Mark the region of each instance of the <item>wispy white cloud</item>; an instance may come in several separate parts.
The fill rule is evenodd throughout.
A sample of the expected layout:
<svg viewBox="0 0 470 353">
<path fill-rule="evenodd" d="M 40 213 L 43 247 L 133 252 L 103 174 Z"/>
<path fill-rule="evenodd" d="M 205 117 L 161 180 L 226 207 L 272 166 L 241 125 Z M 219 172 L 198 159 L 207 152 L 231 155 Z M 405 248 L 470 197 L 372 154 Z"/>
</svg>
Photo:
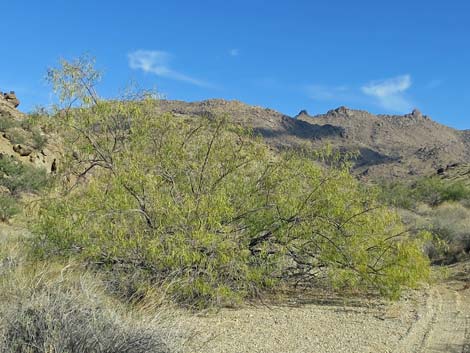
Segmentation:
<svg viewBox="0 0 470 353">
<path fill-rule="evenodd" d="M 240 50 L 235 48 L 231 49 L 229 52 L 230 56 L 239 56 L 240 54 Z"/>
<path fill-rule="evenodd" d="M 383 80 L 376 81 L 372 81 L 361 87 L 363 93 L 374 98 L 375 99 L 375 103 L 388 110 L 400 112 L 406 112 L 413 108 L 413 105 L 405 95 L 405 92 L 411 87 L 412 83 L 411 76 L 407 74 Z"/>
<path fill-rule="evenodd" d="M 129 64 L 130 68 L 136 70 L 141 70 L 147 73 L 151 73 L 161 77 L 172 79 L 185 82 L 202 87 L 211 87 L 212 85 L 205 81 L 195 78 L 174 70 L 170 67 L 170 63 L 172 56 L 168 53 L 164 51 L 138 50 L 128 54 Z"/>
</svg>

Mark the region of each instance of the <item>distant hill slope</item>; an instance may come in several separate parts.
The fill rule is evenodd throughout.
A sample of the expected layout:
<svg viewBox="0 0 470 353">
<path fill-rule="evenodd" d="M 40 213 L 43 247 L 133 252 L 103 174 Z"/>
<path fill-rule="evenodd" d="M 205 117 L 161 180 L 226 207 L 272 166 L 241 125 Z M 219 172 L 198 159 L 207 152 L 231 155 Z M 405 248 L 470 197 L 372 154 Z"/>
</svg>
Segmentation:
<svg viewBox="0 0 470 353">
<path fill-rule="evenodd" d="M 459 164 L 449 165 L 445 168 L 440 169 L 439 174 L 444 180 L 455 181 L 463 181 L 466 185 L 470 187 L 470 163 L 466 164 Z"/>
<path fill-rule="evenodd" d="M 260 134 L 271 144 L 277 147 L 293 147 L 309 140 L 317 148 L 328 143 L 344 151 L 359 151 L 361 156 L 356 162 L 355 171 L 364 178 L 387 177 L 396 178 L 435 174 L 439 168 L 445 168 L 449 165 L 470 163 L 470 130 L 461 131 L 439 124 L 416 110 L 407 115 L 375 115 L 364 111 L 354 110 L 343 107 L 328 111 L 326 114 L 311 116 L 304 110 L 293 118 L 270 109 L 247 105 L 241 102 L 213 99 L 205 101 L 189 103 L 180 101 L 161 100 L 156 103 L 156 112 L 171 112 L 178 115 L 201 116 L 227 114 L 233 120 L 253 129 L 256 133 Z"/>
</svg>

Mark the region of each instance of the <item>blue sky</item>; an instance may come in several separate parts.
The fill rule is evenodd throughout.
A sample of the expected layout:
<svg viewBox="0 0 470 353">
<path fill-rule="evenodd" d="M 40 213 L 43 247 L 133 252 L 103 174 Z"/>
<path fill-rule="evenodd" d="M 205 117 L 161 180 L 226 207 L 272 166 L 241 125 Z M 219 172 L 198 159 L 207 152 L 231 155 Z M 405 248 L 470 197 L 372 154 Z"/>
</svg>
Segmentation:
<svg viewBox="0 0 470 353">
<path fill-rule="evenodd" d="M 321 113 L 341 105 L 381 113 L 405 113 L 416 107 L 439 122 L 461 129 L 470 129 L 470 68 L 470 1 L 426 1 L 360 1 L 263 1 L 259 0 L 217 1 L 86 0 L 76 1 L 26 1 L 9 1 L 1 10 L 0 90 L 16 90 L 22 102 L 21 110 L 28 111 L 39 105 L 49 105 L 53 98 L 44 78 L 47 67 L 52 66 L 62 57 L 70 59 L 87 52 L 96 57 L 98 67 L 104 71 L 104 78 L 98 89 L 104 97 L 116 96 L 131 80 L 143 87 L 155 88 L 168 98 L 192 101 L 213 98 L 237 99 L 247 103 L 272 108 L 292 116 L 304 108 L 312 114 Z"/>
</svg>

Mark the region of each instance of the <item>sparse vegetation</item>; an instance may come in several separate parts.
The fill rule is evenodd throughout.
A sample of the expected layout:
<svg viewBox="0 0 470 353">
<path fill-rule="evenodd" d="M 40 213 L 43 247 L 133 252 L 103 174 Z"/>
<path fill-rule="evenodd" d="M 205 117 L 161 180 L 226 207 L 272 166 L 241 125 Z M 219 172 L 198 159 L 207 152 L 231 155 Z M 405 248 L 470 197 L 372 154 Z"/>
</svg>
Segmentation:
<svg viewBox="0 0 470 353">
<path fill-rule="evenodd" d="M 24 164 L 12 157 L 4 156 L 0 156 L 0 187 L 2 190 L 0 194 L 0 220 L 4 222 L 9 220 L 9 219 L 20 212 L 20 200 L 22 193 L 36 193 L 46 187 L 49 181 L 45 170 Z"/>
<path fill-rule="evenodd" d="M 2 321 L 0 325 L 0 352 L 37 353 L 47 353 L 51 352 L 64 353 L 114 352 L 119 353 L 163 353 L 170 352 L 162 338 L 162 333 L 155 327 L 142 325 L 119 314 L 116 308 L 111 309 L 97 294 L 96 289 L 89 290 L 83 282 L 79 288 L 67 288 L 60 282 L 44 285 L 39 276 L 33 279 L 39 282 L 29 282 L 27 288 L 6 288 L 3 282 L 2 290 L 7 290 L 8 297 L 3 299 L 1 309 Z"/>
<path fill-rule="evenodd" d="M 449 201 L 468 202 L 470 199 L 470 187 L 466 184 L 464 180 L 449 181 L 436 176 L 434 177 L 423 177 L 411 182 L 406 182 L 396 181 L 392 182 L 382 181 L 381 186 L 381 198 L 384 202 L 397 207 L 408 209 L 416 208 L 420 203 L 424 203 L 433 207 Z"/>
<path fill-rule="evenodd" d="M 434 235 L 434 241 L 427 244 L 427 253 L 434 262 L 445 263 L 451 263 L 466 258 L 470 250 L 470 215 L 468 207 L 470 203 L 470 188 L 464 179 L 450 180 L 437 177 L 427 177 L 408 183 L 398 182 L 382 184 L 381 198 L 385 202 L 397 207 L 408 210 L 404 220 L 416 231 L 423 229 L 429 230 Z"/>
<path fill-rule="evenodd" d="M 15 158 L 6 156 L 3 156 L 0 160 L 0 186 L 5 188 L 14 196 L 19 196 L 20 193 L 32 193 L 37 192 L 46 186 L 48 182 L 47 173 L 45 169 L 34 167 L 34 166 L 22 163 Z"/>
<path fill-rule="evenodd" d="M 7 116 L 0 116 L 0 131 L 2 131 L 5 137 L 13 144 L 25 144 L 40 150 L 46 146 L 47 142 L 47 137 L 42 130 L 43 126 L 49 123 L 45 118 L 45 112 L 38 111 L 29 115 L 24 119 L 20 121 Z"/>
<path fill-rule="evenodd" d="M 18 204 L 18 200 L 12 196 L 7 194 L 2 193 L 1 195 L 0 193 L 0 221 L 2 222 L 6 222 L 12 217 L 20 212 L 20 208 Z"/>
<path fill-rule="evenodd" d="M 0 258 L 0 315 L 2 319 L 0 323 L 0 352 L 37 353 L 60 352 L 64 353 L 99 352 L 131 353 L 148 352 L 159 353 L 179 352 L 180 342 L 177 338 L 178 332 L 167 322 L 163 324 L 160 320 L 139 312 L 129 313 L 124 306 L 110 300 L 103 292 L 96 280 L 82 271 L 78 272 L 69 264 L 65 266 L 49 261 L 45 263 L 30 263 L 25 255 L 25 239 L 29 236 L 25 229 L 2 227 Z"/>
</svg>

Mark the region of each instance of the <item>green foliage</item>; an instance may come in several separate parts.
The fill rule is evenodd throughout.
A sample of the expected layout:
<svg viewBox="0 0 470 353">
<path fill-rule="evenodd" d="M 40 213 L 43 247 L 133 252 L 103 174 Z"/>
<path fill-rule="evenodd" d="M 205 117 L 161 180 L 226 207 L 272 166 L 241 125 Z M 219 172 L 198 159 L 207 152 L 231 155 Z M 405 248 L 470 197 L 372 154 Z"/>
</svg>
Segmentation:
<svg viewBox="0 0 470 353">
<path fill-rule="evenodd" d="M 307 158 L 296 155 L 274 156 L 268 147 L 239 128 L 221 120 L 184 121 L 169 115 L 148 118 L 146 104 L 103 103 L 76 116 L 75 124 L 93 123 L 86 138 L 74 137 L 74 148 L 90 158 L 71 166 L 96 170 L 85 189 L 44 205 L 35 232 L 41 236 L 37 249 L 66 255 L 77 254 L 83 259 L 107 269 L 119 268 L 127 274 L 138 268 L 142 271 L 144 280 L 167 286 L 177 301 L 201 305 L 232 302 L 274 285 L 281 280 L 301 279 L 310 282 L 322 274 L 325 267 L 337 286 L 373 286 L 390 295 L 395 294 L 402 285 L 413 285 L 427 274 L 427 264 L 420 252 L 417 241 L 405 238 L 397 240 L 403 229 L 396 214 L 380 206 L 374 199 L 373 193 L 365 194 L 344 166 L 336 169 L 324 170 Z M 122 122 L 110 121 L 109 116 L 133 117 L 130 129 L 119 130 Z M 77 174 L 84 175 L 84 171 L 76 170 Z"/>
<path fill-rule="evenodd" d="M 13 144 L 25 144 L 28 140 L 28 133 L 22 129 L 18 127 L 13 127 L 11 128 L 10 128 L 5 131 L 5 135 L 9 141 Z"/>
<path fill-rule="evenodd" d="M 20 199 L 21 193 L 36 193 L 47 186 L 49 181 L 45 169 L 39 169 L 32 166 L 24 164 L 12 157 L 2 156 L 0 159 L 0 186 L 3 190 L 0 194 L 0 220 L 4 222 L 8 220 L 13 216 L 20 212 Z"/>
<path fill-rule="evenodd" d="M 426 252 L 433 262 L 450 263 L 466 258 L 465 253 L 470 252 L 470 227 L 468 209 L 470 202 L 470 187 L 462 180 L 450 180 L 437 177 L 423 177 L 414 182 L 406 183 L 400 182 L 382 183 L 380 197 L 382 201 L 396 207 L 409 210 L 404 220 L 415 233 L 424 228 L 433 235 L 433 239 L 426 244 Z"/>
<path fill-rule="evenodd" d="M 40 131 L 38 128 L 32 130 L 32 144 L 35 149 L 39 150 L 43 149 L 46 145 L 48 141 L 47 136 Z"/>
<path fill-rule="evenodd" d="M 20 212 L 17 199 L 7 194 L 0 194 L 0 221 L 4 222 L 8 220 L 15 215 Z"/>
<path fill-rule="evenodd" d="M 58 68 L 49 68 L 46 79 L 52 84 L 54 90 L 58 95 L 60 100 L 65 103 L 70 107 L 75 103 L 81 103 L 87 105 L 97 102 L 97 96 L 94 87 L 101 78 L 101 73 L 94 69 L 94 59 L 88 55 L 84 55 L 71 62 L 61 58 Z"/>
<path fill-rule="evenodd" d="M 3 156 L 0 160 L 0 185 L 8 189 L 11 194 L 17 196 L 23 192 L 33 193 L 39 191 L 46 186 L 48 182 L 47 173 L 45 169 L 35 167 L 31 165 L 24 164 L 12 157 Z"/>
<path fill-rule="evenodd" d="M 137 282 L 129 286 L 117 284 L 116 288 L 132 288 L 130 295 L 138 295 L 153 286 L 163 286 L 179 302 L 201 306 L 213 303 L 232 303 L 282 282 L 312 284 L 325 279 L 337 287 L 374 288 L 389 296 L 396 296 L 403 286 L 414 286 L 429 274 L 428 262 L 420 250 L 420 238 L 408 238 L 397 214 L 377 203 L 375 192 L 364 190 L 348 171 L 350 166 L 342 157 L 329 151 L 317 153 L 315 158 L 327 161 L 331 168 L 325 170 L 313 161 L 309 150 L 277 154 L 249 132 L 223 118 L 182 119 L 171 115 L 156 116 L 153 112 L 155 101 L 151 99 L 105 102 L 93 97 L 85 101 L 86 108 L 74 108 L 57 120 L 61 125 L 69 160 L 64 162 L 64 171 L 85 182 L 64 197 L 44 203 L 34 226 L 36 251 L 39 256 L 61 255 L 77 257 L 90 264 L 122 276 L 113 277 L 118 281 L 136 274 Z M 74 94 L 67 81 L 61 80 L 59 68 L 52 80 L 58 90 L 64 83 L 63 98 L 71 98 Z M 69 75 L 68 66 L 63 64 L 65 75 Z"/>
<path fill-rule="evenodd" d="M 9 116 L 0 115 L 0 131 L 6 131 L 6 130 L 15 126 L 16 126 L 15 121 Z"/>
<path fill-rule="evenodd" d="M 433 261 L 437 261 L 445 263 L 452 263 L 469 257 L 467 255 L 470 251 L 470 210 L 459 203 L 455 202 L 447 202 L 433 208 L 420 207 L 418 210 L 420 217 L 426 221 L 425 225 L 435 236 L 437 240 L 441 242 L 441 247 L 436 247 L 432 257 Z"/>
<path fill-rule="evenodd" d="M 381 184 L 381 199 L 385 202 L 394 206 L 409 209 L 415 208 L 420 203 L 425 203 L 433 207 L 448 201 L 470 201 L 470 187 L 460 180 L 454 181 L 445 180 L 438 177 L 424 177 L 412 182 L 402 182 L 398 181 L 390 182 L 383 181 Z"/>
</svg>

